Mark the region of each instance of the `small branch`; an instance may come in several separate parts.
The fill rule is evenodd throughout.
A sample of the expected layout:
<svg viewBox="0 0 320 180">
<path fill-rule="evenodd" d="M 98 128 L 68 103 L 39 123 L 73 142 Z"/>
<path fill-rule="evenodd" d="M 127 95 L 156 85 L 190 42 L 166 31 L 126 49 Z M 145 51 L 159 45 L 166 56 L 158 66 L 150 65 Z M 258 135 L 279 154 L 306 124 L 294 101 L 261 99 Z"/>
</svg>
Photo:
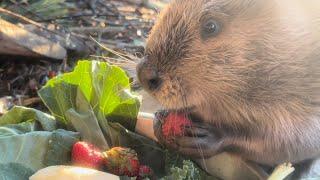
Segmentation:
<svg viewBox="0 0 320 180">
<path fill-rule="evenodd" d="M 32 20 L 21 15 L 15 13 L 11 11 L 4 9 L 0 7 L 0 12 L 3 13 L 7 14 L 14 17 L 18 18 L 24 21 L 25 22 L 32 24 L 38 27 L 46 29 L 43 25 Z"/>
<path fill-rule="evenodd" d="M 29 106 L 33 104 L 41 102 L 41 99 L 39 97 L 35 97 L 33 98 L 25 99 L 22 101 L 22 105 L 25 106 Z"/>
<path fill-rule="evenodd" d="M 15 13 L 11 11 L 4 9 L 0 7 L 0 13 L 4 13 L 17 18 L 20 19 L 25 22 L 33 25 L 47 31 L 58 35 L 63 36 L 63 35 L 55 31 L 49 30 L 49 29 L 45 27 L 41 24 L 32 20 L 21 15 Z"/>
<path fill-rule="evenodd" d="M 89 16 L 93 16 L 100 17 L 104 16 L 111 17 L 118 17 L 121 15 L 110 14 L 106 13 L 102 14 L 86 13 L 88 14 L 85 13 L 83 14 L 79 14 L 67 16 L 58 17 L 47 19 L 40 20 L 40 22 L 48 22 L 56 20 L 68 19 L 77 18 Z"/>
<path fill-rule="evenodd" d="M 124 32 L 126 29 L 123 27 L 116 27 L 108 26 L 106 27 L 71 27 L 68 29 L 72 32 L 77 33 L 91 33 L 95 32 L 104 33 L 113 33 Z"/>
</svg>

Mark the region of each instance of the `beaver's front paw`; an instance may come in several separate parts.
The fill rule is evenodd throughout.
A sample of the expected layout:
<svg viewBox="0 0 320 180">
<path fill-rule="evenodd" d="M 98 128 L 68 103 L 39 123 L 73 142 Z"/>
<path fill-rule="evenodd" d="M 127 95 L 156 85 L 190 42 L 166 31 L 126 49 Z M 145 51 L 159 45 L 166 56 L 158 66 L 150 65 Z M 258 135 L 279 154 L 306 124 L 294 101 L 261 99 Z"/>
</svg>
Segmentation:
<svg viewBox="0 0 320 180">
<path fill-rule="evenodd" d="M 223 142 L 222 134 L 217 129 L 213 128 L 210 124 L 199 122 L 190 122 L 192 123 L 183 122 L 184 126 L 182 135 L 180 130 L 176 135 L 168 136 L 164 130 L 164 126 L 167 122 L 164 121 L 160 119 L 154 121 L 154 128 L 155 134 L 161 144 L 165 145 L 168 148 L 179 152 L 184 155 L 196 158 L 207 158 L 211 157 L 221 151 L 221 145 Z M 180 124 L 176 122 L 175 124 Z M 177 127 L 173 129 L 178 129 Z"/>
<path fill-rule="evenodd" d="M 178 151 L 183 154 L 189 156 L 196 158 L 208 158 L 213 156 L 220 152 L 223 149 L 221 149 L 223 141 L 223 138 L 220 133 L 209 124 L 196 122 L 193 122 L 191 126 L 185 128 L 185 135 L 180 137 L 176 137 L 174 140 L 176 146 Z"/>
</svg>

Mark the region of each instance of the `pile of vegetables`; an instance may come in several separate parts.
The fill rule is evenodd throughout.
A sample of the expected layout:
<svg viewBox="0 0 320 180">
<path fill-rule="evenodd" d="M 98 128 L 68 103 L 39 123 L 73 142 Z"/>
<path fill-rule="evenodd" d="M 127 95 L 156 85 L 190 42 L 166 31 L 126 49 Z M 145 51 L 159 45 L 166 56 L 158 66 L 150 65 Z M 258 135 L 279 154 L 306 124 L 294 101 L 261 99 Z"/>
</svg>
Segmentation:
<svg viewBox="0 0 320 180">
<path fill-rule="evenodd" d="M 20 180 L 27 179 L 37 171 L 50 166 L 61 165 L 78 165 L 93 168 L 125 177 L 130 176 L 139 179 L 149 178 L 164 179 L 201 179 L 208 175 L 198 168 L 193 162 L 162 147 L 155 142 L 134 132 L 139 108 L 139 98 L 131 92 L 129 80 L 124 71 L 118 67 L 96 61 L 79 61 L 73 72 L 60 75 L 49 81 L 38 93 L 44 103 L 51 113 L 42 112 L 38 110 L 22 107 L 15 107 L 0 118 L 0 179 Z M 89 165 L 79 158 L 79 152 L 84 158 L 83 153 L 88 153 Z M 119 169 L 130 162 L 130 168 Z M 123 159 L 124 154 L 132 159 Z M 128 169 L 133 171 L 129 173 Z"/>
</svg>

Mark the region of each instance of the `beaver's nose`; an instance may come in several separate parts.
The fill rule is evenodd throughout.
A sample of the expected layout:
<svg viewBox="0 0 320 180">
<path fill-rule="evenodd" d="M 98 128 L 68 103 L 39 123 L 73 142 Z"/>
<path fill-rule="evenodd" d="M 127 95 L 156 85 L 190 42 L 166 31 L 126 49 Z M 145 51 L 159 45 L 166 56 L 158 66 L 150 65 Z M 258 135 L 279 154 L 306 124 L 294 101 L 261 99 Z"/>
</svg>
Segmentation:
<svg viewBox="0 0 320 180">
<path fill-rule="evenodd" d="M 153 91 L 157 89 L 161 86 L 162 82 L 162 80 L 159 76 L 159 74 L 156 68 L 149 64 L 148 63 L 146 59 L 143 59 L 137 66 L 137 73 L 138 79 L 143 87 L 148 90 Z"/>
</svg>

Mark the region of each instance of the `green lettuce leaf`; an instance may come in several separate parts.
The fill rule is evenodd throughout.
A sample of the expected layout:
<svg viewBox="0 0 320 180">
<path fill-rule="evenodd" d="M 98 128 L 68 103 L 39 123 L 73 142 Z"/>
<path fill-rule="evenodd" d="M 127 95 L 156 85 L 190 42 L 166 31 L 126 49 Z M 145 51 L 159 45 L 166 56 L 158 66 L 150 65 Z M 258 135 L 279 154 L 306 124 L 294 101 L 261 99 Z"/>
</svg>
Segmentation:
<svg viewBox="0 0 320 180">
<path fill-rule="evenodd" d="M 47 114 L 37 110 L 29 108 L 19 107 L 17 106 L 1 117 L 0 118 L 0 172 L 12 167 L 12 162 L 26 168 L 30 169 L 33 171 L 52 165 L 67 164 L 70 162 L 70 153 L 72 145 L 79 140 L 79 133 L 72 132 L 64 130 L 56 130 L 58 124 L 53 116 Z"/>
<path fill-rule="evenodd" d="M 10 163 L 6 164 L 0 164 L 0 180 L 28 180 L 31 175 L 33 175 L 33 173 L 35 172 L 28 168 L 23 166 L 23 165 L 15 163 Z"/>
<path fill-rule="evenodd" d="M 66 112 L 71 109 L 78 110 L 75 103 L 79 89 L 89 104 L 90 104 L 90 108 L 95 114 L 99 123 L 106 118 L 110 121 L 119 122 L 128 129 L 133 131 L 135 127 L 137 114 L 139 109 L 139 103 L 138 98 L 131 94 L 129 79 L 126 74 L 121 68 L 107 64 L 107 63 L 95 61 L 79 61 L 73 72 L 61 75 L 51 80 L 39 91 L 39 95 L 55 117 L 59 120 L 72 127 L 70 120 L 66 116 Z"/>
<path fill-rule="evenodd" d="M 0 128 L 1 126 L 10 125 L 15 125 L 24 122 L 35 122 L 35 121 L 39 123 L 43 130 L 50 131 L 55 130 L 57 126 L 56 122 L 53 116 L 47 114 L 37 110 L 29 108 L 17 106 L 15 106 L 7 113 L 0 117 Z M 23 128 L 27 127 L 23 125 L 22 128 Z"/>
<path fill-rule="evenodd" d="M 101 118 L 101 114 L 96 115 L 90 105 L 86 100 L 83 94 L 80 90 L 78 90 L 74 104 L 74 107 L 69 109 L 65 114 L 66 114 L 66 118 L 81 135 L 82 140 L 88 142 L 89 142 L 95 145 L 101 149 L 109 149 L 109 146 L 105 137 L 109 137 L 104 135 L 105 134 L 110 134 L 109 130 L 110 128 L 106 120 L 102 117 Z M 99 123 L 101 124 L 101 129 L 99 124 Z M 98 120 L 99 117 L 99 122 Z"/>
<path fill-rule="evenodd" d="M 66 165 L 70 164 L 71 160 L 71 152 L 73 144 L 77 142 L 80 138 L 79 133 L 67 131 L 60 129 L 57 130 L 52 132 L 51 136 L 48 143 L 46 155 L 44 159 L 44 163 L 45 167 L 49 166 L 60 165 Z"/>
<path fill-rule="evenodd" d="M 4 164 L 11 163 L 18 163 L 35 171 L 45 167 L 49 164 L 67 164 L 70 160 L 70 150 L 72 145 L 78 140 L 77 133 L 72 132 L 68 132 L 64 130 L 58 130 L 53 132 L 45 131 L 36 131 L 23 134 L 14 135 L 4 137 L 0 137 L 0 144 L 1 150 L 0 159 L 0 163 Z M 64 136 L 63 142 L 55 136 Z M 55 159 L 59 159 L 59 163 L 55 163 Z M 55 158 L 49 158 L 53 156 Z"/>
</svg>

